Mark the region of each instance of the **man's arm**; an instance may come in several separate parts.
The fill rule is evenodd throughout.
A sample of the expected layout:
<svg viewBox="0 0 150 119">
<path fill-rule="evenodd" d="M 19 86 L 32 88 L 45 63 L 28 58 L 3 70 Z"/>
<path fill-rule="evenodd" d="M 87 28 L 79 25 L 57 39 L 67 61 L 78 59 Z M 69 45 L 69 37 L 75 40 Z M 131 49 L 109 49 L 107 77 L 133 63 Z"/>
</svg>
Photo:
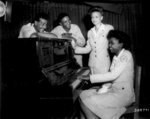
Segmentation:
<svg viewBox="0 0 150 119">
<path fill-rule="evenodd" d="M 32 35 L 30 37 L 32 38 L 37 37 L 50 38 L 57 38 L 57 34 L 56 36 L 55 34 L 46 32 L 46 33 L 37 32 L 37 33 L 30 34 Z"/>
<path fill-rule="evenodd" d="M 41 33 L 39 32 L 37 33 L 38 37 L 49 38 L 58 38 L 57 35 L 56 35 L 53 33 L 47 33 L 49 32 L 45 33 Z"/>
<path fill-rule="evenodd" d="M 77 45 L 77 46 L 82 47 L 85 45 L 85 39 L 78 25 L 75 25 L 75 30 L 74 28 L 75 33 L 72 34 L 73 40 L 75 40 Z"/>
<path fill-rule="evenodd" d="M 62 38 L 62 26 L 56 26 L 55 28 L 50 31 L 50 33 L 54 34 L 58 37 L 56 38 Z"/>
</svg>

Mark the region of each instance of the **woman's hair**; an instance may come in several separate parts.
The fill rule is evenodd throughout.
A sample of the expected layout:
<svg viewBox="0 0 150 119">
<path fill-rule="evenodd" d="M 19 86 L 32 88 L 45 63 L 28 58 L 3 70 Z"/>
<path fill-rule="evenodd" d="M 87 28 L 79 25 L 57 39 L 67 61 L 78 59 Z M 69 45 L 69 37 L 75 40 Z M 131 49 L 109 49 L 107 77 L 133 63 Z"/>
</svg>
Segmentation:
<svg viewBox="0 0 150 119">
<path fill-rule="evenodd" d="M 119 43 L 123 43 L 123 48 L 130 50 L 131 48 L 130 38 L 125 32 L 118 30 L 110 30 L 107 36 L 107 38 L 108 40 L 112 38 L 116 38 L 119 42 Z"/>
<path fill-rule="evenodd" d="M 88 10 L 88 14 L 90 15 L 94 12 L 100 12 L 100 13 L 103 17 L 103 8 L 100 6 L 95 6 L 93 7 Z"/>
</svg>

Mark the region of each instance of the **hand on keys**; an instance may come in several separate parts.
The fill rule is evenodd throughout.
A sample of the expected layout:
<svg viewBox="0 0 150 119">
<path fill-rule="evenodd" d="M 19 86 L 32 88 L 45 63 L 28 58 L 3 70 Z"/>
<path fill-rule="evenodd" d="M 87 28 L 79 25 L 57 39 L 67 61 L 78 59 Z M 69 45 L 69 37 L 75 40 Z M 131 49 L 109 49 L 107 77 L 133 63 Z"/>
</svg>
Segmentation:
<svg viewBox="0 0 150 119">
<path fill-rule="evenodd" d="M 84 80 L 90 80 L 90 76 L 88 75 L 82 75 L 78 77 L 79 79 Z"/>
</svg>

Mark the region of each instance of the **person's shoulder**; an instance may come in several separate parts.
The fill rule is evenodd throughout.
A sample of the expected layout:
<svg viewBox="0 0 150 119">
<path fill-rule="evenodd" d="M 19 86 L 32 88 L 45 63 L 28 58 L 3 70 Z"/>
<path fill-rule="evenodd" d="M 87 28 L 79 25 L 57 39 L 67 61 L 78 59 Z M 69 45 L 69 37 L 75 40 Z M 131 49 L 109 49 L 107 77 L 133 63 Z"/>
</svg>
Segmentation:
<svg viewBox="0 0 150 119">
<path fill-rule="evenodd" d="M 124 51 L 120 57 L 120 60 L 121 62 L 125 62 L 130 61 L 128 60 L 132 58 L 132 53 L 128 50 L 124 50 Z"/>
<path fill-rule="evenodd" d="M 113 27 L 113 25 L 109 24 L 102 24 L 105 25 L 107 27 Z"/>
<path fill-rule="evenodd" d="M 94 27 L 90 28 L 87 32 L 88 39 L 91 35 L 92 37 Z"/>
<path fill-rule="evenodd" d="M 131 51 L 127 50 L 124 50 L 124 54 L 129 55 L 127 56 L 131 55 L 130 56 L 132 55 Z"/>
<path fill-rule="evenodd" d="M 110 24 L 104 24 L 106 28 L 110 29 L 114 29 L 114 26 Z"/>
<path fill-rule="evenodd" d="M 89 29 L 87 33 L 90 34 L 91 34 L 94 28 L 95 27 L 93 27 Z"/>
<path fill-rule="evenodd" d="M 76 24 L 71 24 L 71 26 L 80 27 Z"/>
<path fill-rule="evenodd" d="M 26 23 L 28 24 L 24 24 L 22 27 L 22 29 L 31 29 L 29 28 L 33 27 L 31 23 Z"/>
<path fill-rule="evenodd" d="M 71 24 L 71 27 L 75 28 L 79 28 L 80 29 L 78 25 L 76 24 Z"/>
<path fill-rule="evenodd" d="M 57 32 L 62 30 L 64 28 L 60 25 L 59 25 L 55 27 L 50 31 L 53 32 Z"/>
<path fill-rule="evenodd" d="M 59 29 L 63 27 L 60 25 L 57 26 L 52 29 Z"/>
<path fill-rule="evenodd" d="M 92 32 L 94 29 L 94 27 L 91 27 L 88 31 L 88 32 Z"/>
</svg>

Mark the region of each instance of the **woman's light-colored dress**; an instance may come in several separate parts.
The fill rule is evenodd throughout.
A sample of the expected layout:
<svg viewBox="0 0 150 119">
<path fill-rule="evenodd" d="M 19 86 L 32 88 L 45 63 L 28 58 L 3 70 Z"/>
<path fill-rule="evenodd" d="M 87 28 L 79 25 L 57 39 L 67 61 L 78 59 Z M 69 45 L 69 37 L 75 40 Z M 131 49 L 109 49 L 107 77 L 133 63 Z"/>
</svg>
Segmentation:
<svg viewBox="0 0 150 119">
<path fill-rule="evenodd" d="M 80 53 L 83 54 L 90 53 L 89 60 L 88 64 L 90 68 L 92 73 L 95 74 L 104 73 L 108 72 L 108 71 L 110 67 L 110 60 L 108 52 L 108 44 L 107 35 L 110 30 L 114 29 L 112 25 L 106 24 L 102 24 L 98 30 L 97 32 L 95 29 L 95 27 L 91 28 L 88 32 L 88 38 L 87 43 L 85 47 L 76 47 L 75 49 L 75 53 L 80 54 Z"/>
</svg>

